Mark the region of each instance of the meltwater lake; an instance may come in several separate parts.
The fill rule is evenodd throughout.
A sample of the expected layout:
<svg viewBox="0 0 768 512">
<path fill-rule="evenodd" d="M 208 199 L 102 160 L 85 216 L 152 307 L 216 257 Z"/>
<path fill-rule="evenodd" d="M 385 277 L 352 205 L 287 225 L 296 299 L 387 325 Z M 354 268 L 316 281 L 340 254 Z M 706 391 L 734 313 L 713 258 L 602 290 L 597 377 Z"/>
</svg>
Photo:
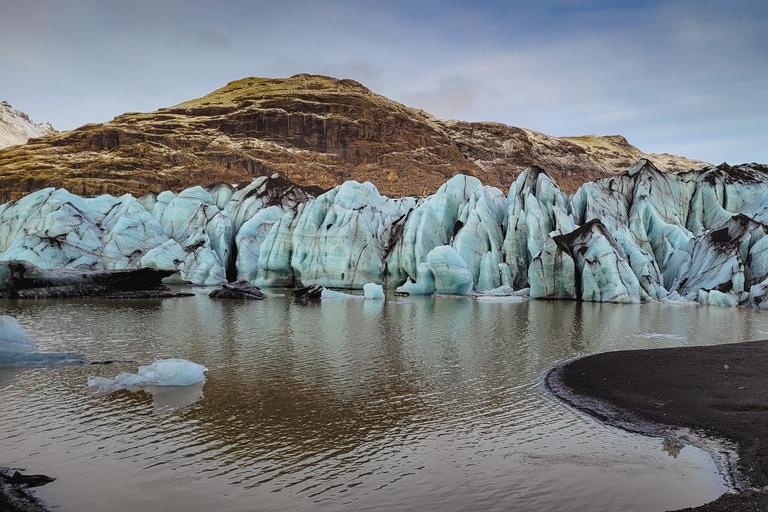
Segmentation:
<svg viewBox="0 0 768 512">
<path fill-rule="evenodd" d="M 562 404 L 545 390 L 542 377 L 553 364 L 578 356 L 614 350 L 740 342 L 768 337 L 768 315 L 752 309 L 660 304 L 619 305 L 565 301 L 496 302 L 466 297 L 406 297 L 387 295 L 387 300 L 329 299 L 297 305 L 286 290 L 263 301 L 214 300 L 205 288 L 193 288 L 196 296 L 161 300 L 68 300 L 0 301 L 0 313 L 17 317 L 42 350 L 82 352 L 92 360 L 133 360 L 118 365 L 34 368 L 0 367 L 0 463 L 58 478 L 36 494 L 61 512 L 373 510 L 532 510 L 547 511 L 594 510 L 659 511 L 704 504 L 728 490 L 708 453 L 688 445 L 675 457 L 663 449 L 662 440 L 611 428 Z M 87 376 L 111 377 L 157 358 L 185 358 L 209 367 L 205 384 L 156 393 L 121 391 L 104 395 L 88 391 Z"/>
</svg>

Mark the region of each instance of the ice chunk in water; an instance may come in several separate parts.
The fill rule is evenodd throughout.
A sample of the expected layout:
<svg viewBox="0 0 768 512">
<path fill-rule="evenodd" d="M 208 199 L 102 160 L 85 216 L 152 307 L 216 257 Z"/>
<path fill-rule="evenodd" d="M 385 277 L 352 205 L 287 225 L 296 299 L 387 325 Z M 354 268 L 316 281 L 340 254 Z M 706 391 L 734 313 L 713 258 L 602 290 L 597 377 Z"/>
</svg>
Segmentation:
<svg viewBox="0 0 768 512">
<path fill-rule="evenodd" d="M 328 289 L 324 288 L 321 293 L 321 297 L 324 299 L 358 299 L 363 297 L 359 295 L 349 294 Z"/>
<path fill-rule="evenodd" d="M 25 353 L 38 351 L 38 349 L 31 337 L 24 327 L 14 318 L 3 314 L 0 318 L 0 352 Z"/>
<path fill-rule="evenodd" d="M 137 374 L 121 373 L 113 379 L 101 377 L 88 377 L 88 387 L 97 387 L 96 392 L 107 393 L 121 389 L 139 388 L 143 386 L 186 386 L 205 381 L 205 372 L 209 370 L 201 365 L 182 359 L 160 359 L 147 366 L 139 366 Z"/>
<path fill-rule="evenodd" d="M 637 335 L 644 336 L 651 339 L 660 340 L 685 340 L 684 336 L 677 335 L 664 333 L 640 332 L 641 333 L 636 333 Z"/>
<path fill-rule="evenodd" d="M 519 302 L 525 302 L 526 298 L 522 296 L 512 295 L 479 295 L 475 297 L 478 300 L 488 302 L 512 302 L 510 303 Z"/>
<path fill-rule="evenodd" d="M 385 297 L 382 285 L 374 283 L 368 283 L 363 286 L 365 299 L 385 299 Z"/>
<path fill-rule="evenodd" d="M 25 328 L 13 317 L 2 315 L 0 319 L 0 366 L 32 366 L 55 365 L 74 365 L 87 363 L 85 356 L 81 354 L 65 352 L 40 352 Z"/>
</svg>

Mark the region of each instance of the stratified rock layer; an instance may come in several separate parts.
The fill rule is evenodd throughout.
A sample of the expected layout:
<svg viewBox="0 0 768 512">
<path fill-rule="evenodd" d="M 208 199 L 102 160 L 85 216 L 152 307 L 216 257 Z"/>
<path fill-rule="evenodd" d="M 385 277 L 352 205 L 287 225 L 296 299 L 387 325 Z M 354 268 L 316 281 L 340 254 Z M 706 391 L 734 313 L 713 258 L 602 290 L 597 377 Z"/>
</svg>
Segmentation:
<svg viewBox="0 0 768 512">
<path fill-rule="evenodd" d="M 0 151 L 0 201 L 12 200 L 42 188 L 64 188 L 83 196 L 159 193 L 165 190 L 179 191 L 197 185 L 250 183 L 254 178 L 280 172 L 296 183 L 328 190 L 350 180 L 373 183 L 381 193 L 396 197 L 432 193 L 454 174 L 474 175 L 488 185 L 506 190 L 523 169 L 536 164 L 548 170 L 569 194 L 586 181 L 619 173 L 640 158 L 649 158 L 666 171 L 677 172 L 701 167 L 707 164 L 669 155 L 646 155 L 620 136 L 555 138 L 534 131 L 493 123 L 470 123 L 438 120 L 426 112 L 403 105 L 374 93 L 356 81 L 309 75 L 298 75 L 285 79 L 247 78 L 232 82 L 207 96 L 149 113 L 126 113 L 107 123 L 86 125 L 71 131 L 51 135 Z M 228 192 L 227 185 L 215 192 L 215 204 L 221 208 Z"/>
</svg>

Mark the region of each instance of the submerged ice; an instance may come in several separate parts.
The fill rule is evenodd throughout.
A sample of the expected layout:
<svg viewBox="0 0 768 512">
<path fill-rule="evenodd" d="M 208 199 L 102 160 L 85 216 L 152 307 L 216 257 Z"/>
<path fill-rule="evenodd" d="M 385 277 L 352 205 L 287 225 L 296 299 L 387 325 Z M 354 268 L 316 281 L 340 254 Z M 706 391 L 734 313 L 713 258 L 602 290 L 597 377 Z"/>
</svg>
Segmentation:
<svg viewBox="0 0 768 512">
<path fill-rule="evenodd" d="M 225 184 L 143 196 L 81 198 L 64 190 L 45 189 L 0 207 L 0 260 L 25 259 L 43 268 L 101 269 L 151 267 L 176 271 L 180 280 L 209 286 L 240 279 L 258 286 L 307 286 L 313 283 L 326 288 L 360 289 L 373 284 L 414 294 L 491 294 L 495 290 L 529 290 L 529 297 L 627 303 L 655 300 L 680 303 L 695 301 L 710 305 L 768 307 L 768 168 L 754 164 L 732 167 L 725 165 L 679 174 L 665 174 L 643 159 L 624 174 L 587 183 L 569 196 L 540 168 L 525 169 L 506 191 L 484 186 L 476 177 L 455 175 L 430 196 L 393 199 L 380 194 L 373 184 L 348 181 L 318 196 L 278 175 L 259 178 L 241 190 Z M 381 295 L 372 289 L 365 296 Z"/>
</svg>

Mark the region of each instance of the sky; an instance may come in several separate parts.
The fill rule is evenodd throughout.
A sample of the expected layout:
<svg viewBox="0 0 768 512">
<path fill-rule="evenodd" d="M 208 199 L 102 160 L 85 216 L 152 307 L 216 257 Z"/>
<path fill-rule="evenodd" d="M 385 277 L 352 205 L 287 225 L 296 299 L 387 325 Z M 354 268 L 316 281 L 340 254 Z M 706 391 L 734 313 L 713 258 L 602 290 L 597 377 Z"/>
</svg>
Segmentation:
<svg viewBox="0 0 768 512">
<path fill-rule="evenodd" d="M 358 80 L 373 91 L 446 119 L 501 122 L 558 136 L 621 134 L 643 151 L 672 153 L 715 163 L 768 162 L 768 3 L 764 0 L 660 0 L 613 2 L 603 0 L 475 1 L 263 1 L 0 0 L 0 97 L 38 122 L 49 121 L 60 130 L 108 120 L 125 112 L 150 111 L 204 95 L 234 80 L 249 76 L 286 77 L 299 73 L 315 73 Z"/>
</svg>

